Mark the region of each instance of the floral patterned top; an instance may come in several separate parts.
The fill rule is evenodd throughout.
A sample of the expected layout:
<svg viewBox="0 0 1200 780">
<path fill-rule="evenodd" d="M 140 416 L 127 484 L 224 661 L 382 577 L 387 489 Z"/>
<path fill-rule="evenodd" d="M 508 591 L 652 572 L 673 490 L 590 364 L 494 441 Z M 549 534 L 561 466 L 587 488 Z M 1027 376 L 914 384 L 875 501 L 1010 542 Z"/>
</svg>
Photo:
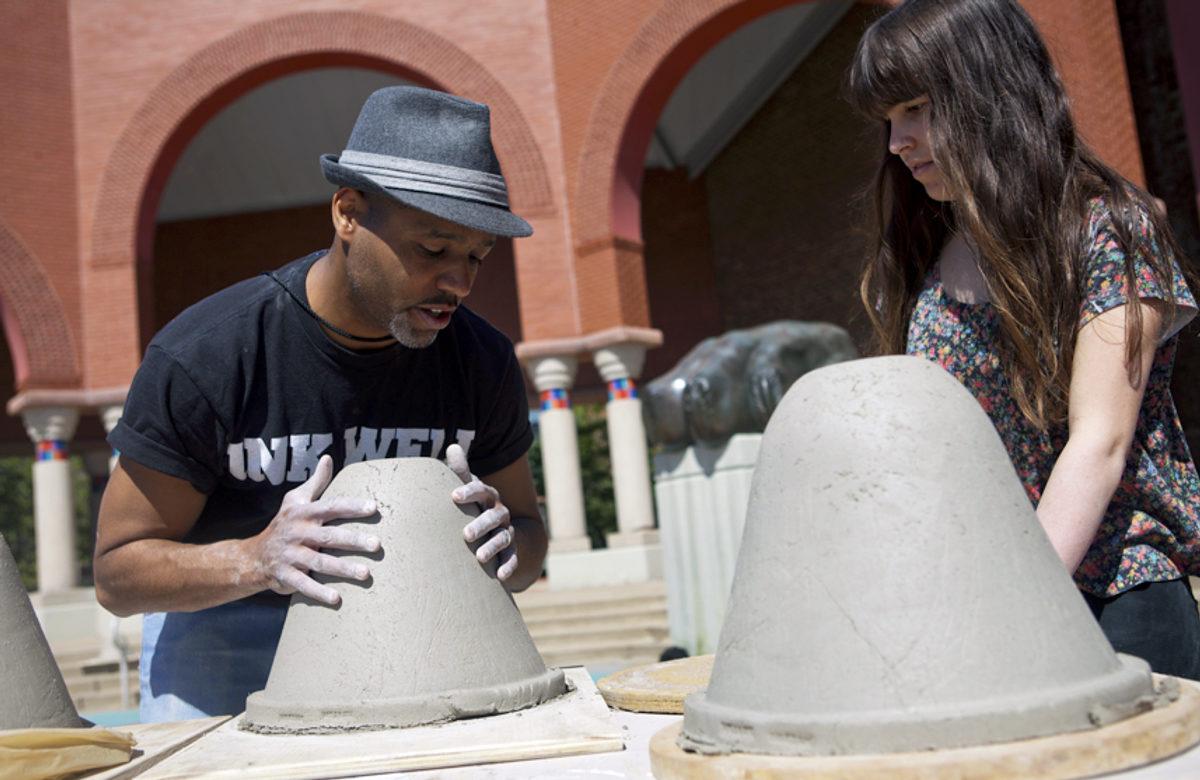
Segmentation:
<svg viewBox="0 0 1200 780">
<path fill-rule="evenodd" d="M 1074 575 L 1078 587 L 1097 596 L 1115 595 L 1144 582 L 1172 580 L 1187 574 L 1200 574 L 1200 480 L 1188 449 L 1169 388 L 1179 331 L 1196 313 L 1196 303 L 1187 286 L 1173 257 L 1177 316 L 1160 341 L 1149 376 L 1126 469 L 1093 543 Z M 999 317 L 990 303 L 966 304 L 945 294 L 936 263 L 926 278 L 908 325 L 907 353 L 934 360 L 971 390 L 996 427 L 1035 507 L 1067 438 L 1067 424 L 1052 425 L 1040 432 L 1022 414 L 1010 392 L 994 346 Z M 1085 265 L 1086 293 L 1079 320 L 1081 326 L 1097 315 L 1128 300 L 1123 270 L 1124 255 L 1116 240 L 1109 211 L 1102 201 L 1093 201 L 1089 223 L 1091 242 Z M 1139 298 L 1162 297 L 1145 261 L 1136 261 Z"/>
</svg>

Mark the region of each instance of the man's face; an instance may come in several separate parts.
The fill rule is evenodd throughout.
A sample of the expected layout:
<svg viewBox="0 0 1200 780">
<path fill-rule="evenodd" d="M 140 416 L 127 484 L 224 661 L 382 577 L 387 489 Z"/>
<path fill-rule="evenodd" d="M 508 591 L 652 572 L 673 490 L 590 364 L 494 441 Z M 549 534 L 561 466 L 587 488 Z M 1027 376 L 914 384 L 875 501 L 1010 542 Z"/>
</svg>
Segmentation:
<svg viewBox="0 0 1200 780">
<path fill-rule="evenodd" d="M 446 327 L 459 303 L 469 294 L 482 260 L 495 244 L 495 236 L 462 226 L 419 210 L 402 206 L 381 196 L 367 196 L 367 213 L 360 221 L 360 230 L 351 242 L 347 256 L 347 272 L 352 296 L 365 319 L 388 332 L 407 348 L 429 347 L 440 330 Z"/>
</svg>

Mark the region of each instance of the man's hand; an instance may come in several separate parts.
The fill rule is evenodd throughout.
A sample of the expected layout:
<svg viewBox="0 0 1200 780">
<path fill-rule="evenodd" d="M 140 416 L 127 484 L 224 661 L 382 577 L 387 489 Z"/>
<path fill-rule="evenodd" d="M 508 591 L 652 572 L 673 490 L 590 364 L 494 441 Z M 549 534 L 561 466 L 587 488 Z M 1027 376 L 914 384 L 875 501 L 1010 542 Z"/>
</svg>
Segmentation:
<svg viewBox="0 0 1200 780">
<path fill-rule="evenodd" d="M 446 449 L 446 463 L 465 484 L 452 492 L 452 499 L 459 504 L 475 502 L 482 512 L 464 527 L 463 534 L 468 543 L 488 537 L 476 550 L 476 558 L 481 564 L 493 559 L 497 560 L 497 577 L 502 582 L 510 578 L 517 569 L 516 533 L 512 525 L 509 510 L 501 501 L 498 490 L 485 484 L 470 472 L 465 453 L 460 445 L 452 444 Z"/>
<path fill-rule="evenodd" d="M 298 592 L 319 602 L 331 605 L 337 604 L 340 598 L 337 591 L 314 580 L 309 574 L 314 573 L 361 581 L 371 576 L 368 567 L 360 561 L 321 552 L 320 547 L 355 552 L 372 553 L 380 549 L 381 541 L 376 536 L 325 524 L 334 519 L 367 517 L 377 512 L 375 501 L 339 497 L 325 499 L 319 498 L 332 479 L 332 459 L 327 455 L 321 457 L 310 479 L 286 493 L 278 512 L 267 527 L 254 540 L 254 560 L 259 573 L 273 591 L 282 594 Z"/>
</svg>

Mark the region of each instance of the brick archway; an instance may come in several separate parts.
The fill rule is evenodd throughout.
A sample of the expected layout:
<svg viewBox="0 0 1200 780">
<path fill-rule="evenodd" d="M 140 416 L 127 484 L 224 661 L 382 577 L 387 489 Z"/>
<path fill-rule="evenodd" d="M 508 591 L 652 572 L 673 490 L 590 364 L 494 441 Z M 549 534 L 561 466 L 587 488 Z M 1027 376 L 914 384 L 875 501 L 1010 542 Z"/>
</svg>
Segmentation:
<svg viewBox="0 0 1200 780">
<path fill-rule="evenodd" d="M 580 289 L 589 289 L 589 296 L 581 296 L 581 317 L 584 333 L 620 326 L 648 327 L 649 316 L 640 231 L 641 185 L 644 155 L 659 116 L 676 85 L 707 51 L 733 31 L 760 16 L 793 4 L 795 0 L 665 0 L 641 27 L 608 74 L 592 108 L 575 176 L 577 185 L 571 211 Z"/>
<path fill-rule="evenodd" d="M 20 238 L 4 221 L 0 219 L 0 297 L 3 301 L 3 324 L 13 362 L 17 390 L 78 387 L 81 376 L 77 346 L 61 300 L 47 278 L 40 263 Z"/>
<path fill-rule="evenodd" d="M 640 230 L 642 160 L 656 121 L 676 84 L 709 48 L 739 26 L 781 7 L 811 0 L 663 0 L 634 36 L 607 75 L 592 107 L 576 171 L 571 213 L 579 288 L 589 290 L 589 297 L 581 297 L 581 319 L 585 333 L 620 325 L 640 326 L 649 324 Z M 1123 66 L 1114 6 L 1109 1 L 1094 9 L 1081 2 L 1061 3 L 1045 0 L 1021 0 L 1062 62 L 1063 75 L 1076 102 L 1075 117 L 1085 137 L 1091 137 L 1094 149 L 1136 183 L 1143 178 Z M 1096 35 L 1082 38 L 1069 32 L 1085 27 Z M 865 0 L 884 6 L 897 5 L 899 0 Z M 1104 41 L 1099 51 L 1080 41 Z"/>
<path fill-rule="evenodd" d="M 525 117 L 508 91 L 486 68 L 452 42 L 424 28 L 399 20 L 363 12 L 310 12 L 255 23 L 211 44 L 178 67 L 149 94 L 115 143 L 98 187 L 88 263 L 96 293 L 121 297 L 120 305 L 136 310 L 136 268 L 150 256 L 156 208 L 169 173 L 191 137 L 226 104 L 256 86 L 283 75 L 317 67 L 362 66 L 386 71 L 489 104 L 492 110 L 495 143 L 508 180 L 514 209 L 531 216 L 554 211 L 551 186 L 543 154 Z M 88 378 L 91 385 L 124 385 L 132 375 L 140 358 L 139 334 L 121 331 L 109 325 L 109 318 L 99 315 L 87 318 L 87 340 L 107 343 L 108 360 L 102 364 L 88 360 Z"/>
</svg>

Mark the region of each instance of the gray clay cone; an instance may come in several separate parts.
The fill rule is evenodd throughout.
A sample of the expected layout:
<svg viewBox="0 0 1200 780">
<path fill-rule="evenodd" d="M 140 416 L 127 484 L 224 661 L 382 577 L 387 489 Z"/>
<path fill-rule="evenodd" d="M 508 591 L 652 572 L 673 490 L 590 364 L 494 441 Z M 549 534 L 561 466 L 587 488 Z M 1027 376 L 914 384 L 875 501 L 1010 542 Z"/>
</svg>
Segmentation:
<svg viewBox="0 0 1200 780">
<path fill-rule="evenodd" d="M 753 480 L 742 544 L 708 689 L 686 699 L 681 746 L 700 751 L 811 755 L 882 753 L 968 746 L 1083 730 L 1143 711 L 1154 697 L 1153 681 L 1143 660 L 1115 654 L 1046 537 L 992 423 L 972 395 L 940 367 L 920 358 L 899 356 L 847 362 L 810 372 L 790 388 L 765 430 Z"/>
<path fill-rule="evenodd" d="M 32 728 L 71 728 L 91 725 L 78 715 L 24 586 L 15 561 L 5 540 L 0 536 L 0 730 Z"/>
<path fill-rule="evenodd" d="M 495 577 L 495 562 L 481 567 L 461 531 L 477 511 L 454 504 L 449 495 L 461 482 L 443 462 L 429 458 L 399 458 L 350 464 L 337 475 L 323 495 L 374 498 L 380 508 L 375 519 L 341 523 L 381 537 L 382 552 L 367 561 L 373 575 L 367 583 L 323 579 L 340 592 L 342 603 L 334 609 L 297 594 L 292 600 L 266 688 L 249 696 L 243 728 L 266 732 L 309 732 L 401 727 L 510 711 L 535 705 L 566 692 L 563 671 L 546 668 L 510 595 Z"/>
</svg>

